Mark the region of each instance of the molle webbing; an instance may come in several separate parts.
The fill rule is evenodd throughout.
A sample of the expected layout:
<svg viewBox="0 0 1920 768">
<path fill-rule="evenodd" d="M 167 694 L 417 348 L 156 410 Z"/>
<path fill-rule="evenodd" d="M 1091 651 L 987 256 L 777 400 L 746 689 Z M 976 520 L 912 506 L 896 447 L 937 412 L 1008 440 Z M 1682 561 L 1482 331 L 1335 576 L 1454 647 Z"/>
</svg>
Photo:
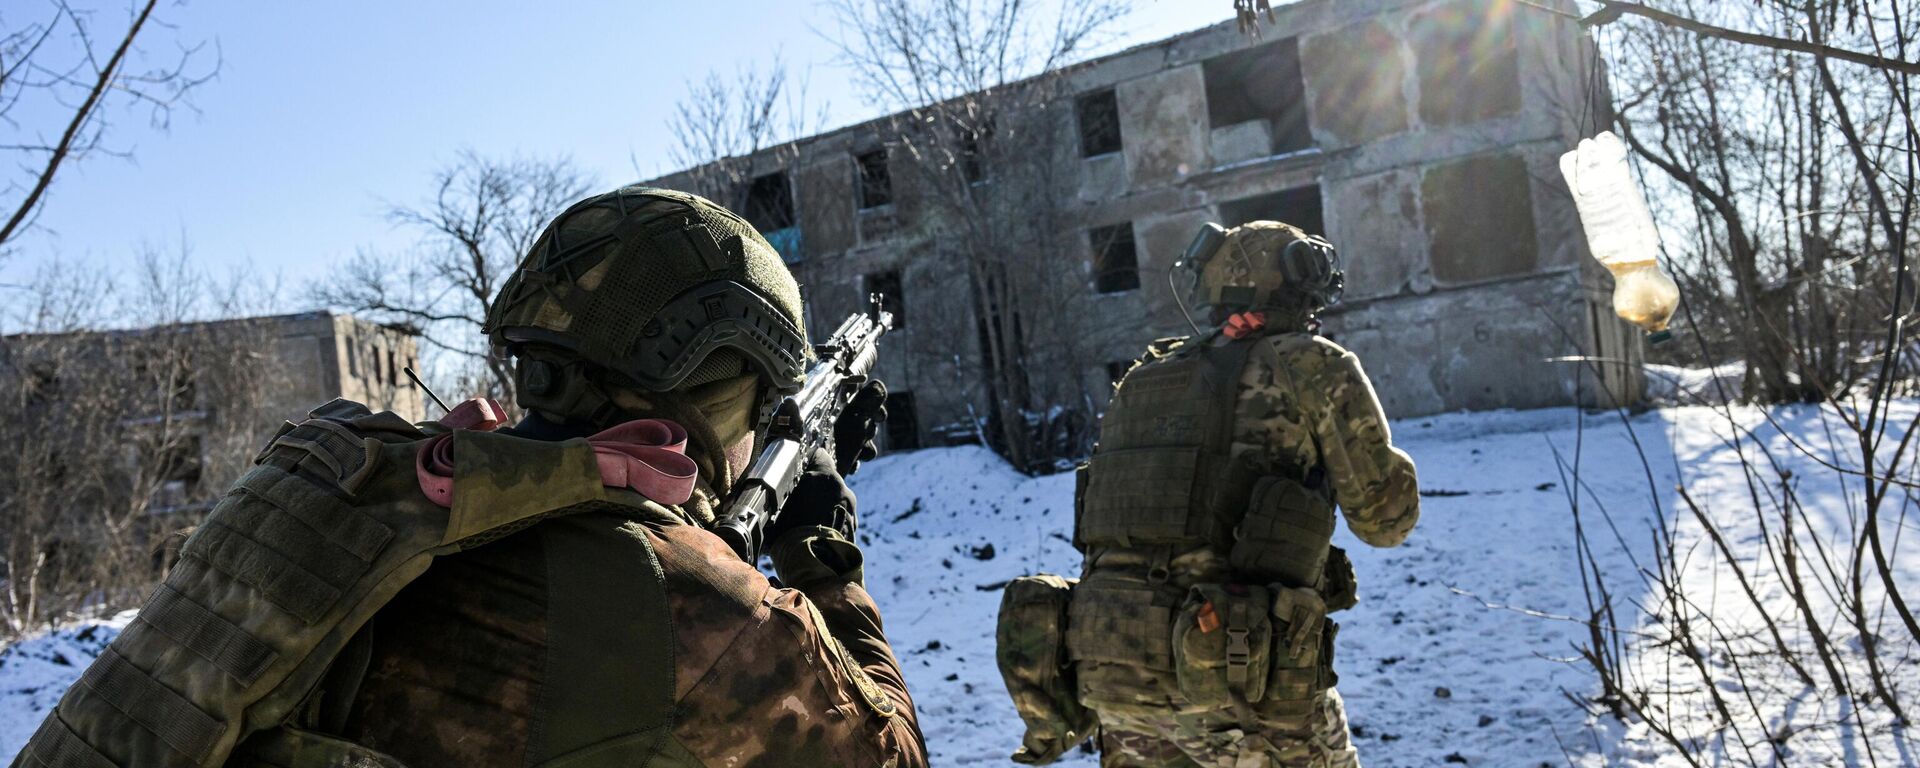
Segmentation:
<svg viewBox="0 0 1920 768">
<path fill-rule="evenodd" d="M 1229 457 L 1239 378 L 1253 343 L 1235 342 L 1220 346 L 1181 347 L 1135 367 L 1122 382 L 1101 427 L 1100 444 L 1090 464 L 1087 488 L 1077 528 L 1077 539 L 1085 545 L 1224 544 L 1226 529 L 1236 520 L 1246 492 L 1230 469 Z"/>
<path fill-rule="evenodd" d="M 241 685 L 251 685 L 280 656 L 272 647 L 169 586 L 162 584 L 136 617 L 136 621 L 152 627 L 214 666 Z"/>
<path fill-rule="evenodd" d="M 1272 476 L 1260 479 L 1253 487 L 1244 517 L 1236 528 L 1234 542 L 1228 554 L 1235 573 L 1265 582 L 1276 582 L 1290 587 L 1323 588 L 1335 522 L 1335 510 L 1324 492 L 1316 491 L 1289 477 Z"/>
<path fill-rule="evenodd" d="M 422 495 L 412 466 L 423 434 L 392 414 L 370 414 L 363 406 L 335 400 L 303 424 L 284 429 L 184 545 L 181 561 L 132 622 L 72 688 L 14 761 L 14 766 L 208 768 L 224 764 L 241 738 L 285 725 L 361 626 L 437 557 L 541 519 L 600 505 L 625 508 L 639 502 L 602 489 L 591 448 L 582 441 L 540 444 L 503 435 L 463 432 L 456 435 L 473 471 L 456 479 L 456 500 L 464 492 L 469 509 L 439 507 Z M 487 505 L 486 500 L 510 497 L 523 479 L 542 483 L 541 503 Z M 646 660 L 660 651 L 634 651 Z"/>
<path fill-rule="evenodd" d="M 1072 659 L 1077 662 L 1099 662 L 1143 666 L 1151 670 L 1172 671 L 1174 658 L 1171 633 L 1174 615 L 1179 609 L 1180 591 L 1163 587 L 1106 580 L 1089 580 L 1078 585 L 1070 605 L 1066 644 Z"/>
</svg>

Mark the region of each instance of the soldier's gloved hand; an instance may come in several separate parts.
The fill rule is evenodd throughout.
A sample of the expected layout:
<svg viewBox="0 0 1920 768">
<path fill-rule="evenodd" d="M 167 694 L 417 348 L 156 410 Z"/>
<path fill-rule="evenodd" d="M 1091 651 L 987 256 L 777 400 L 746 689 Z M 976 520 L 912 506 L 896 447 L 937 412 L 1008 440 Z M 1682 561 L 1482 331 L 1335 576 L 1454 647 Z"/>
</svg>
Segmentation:
<svg viewBox="0 0 1920 768">
<path fill-rule="evenodd" d="M 853 396 L 837 418 L 834 427 L 834 440 L 835 448 L 834 465 L 842 476 L 854 474 L 861 462 L 875 458 L 879 454 L 875 440 L 879 427 L 888 417 L 885 405 L 887 390 L 883 382 L 877 379 L 869 379 Z"/>
<path fill-rule="evenodd" d="M 766 531 L 769 555 L 783 584 L 798 589 L 829 578 L 859 583 L 863 581 L 863 557 L 853 541 L 857 528 L 856 498 L 834 467 L 825 450 L 816 450 L 776 518 Z"/>
<path fill-rule="evenodd" d="M 821 527 L 832 528 L 850 541 L 857 529 L 856 499 L 824 449 L 817 449 L 808 458 L 800 478 L 788 496 L 779 514 L 766 530 L 766 541 L 773 542 L 789 531 L 802 528 Z"/>
</svg>

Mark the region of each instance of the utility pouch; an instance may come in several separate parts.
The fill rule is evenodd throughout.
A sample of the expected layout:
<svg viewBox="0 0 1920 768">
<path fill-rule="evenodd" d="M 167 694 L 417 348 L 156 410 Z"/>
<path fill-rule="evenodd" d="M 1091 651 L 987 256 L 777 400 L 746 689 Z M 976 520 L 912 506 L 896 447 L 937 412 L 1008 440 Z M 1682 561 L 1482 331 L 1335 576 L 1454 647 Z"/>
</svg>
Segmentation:
<svg viewBox="0 0 1920 768">
<path fill-rule="evenodd" d="M 1011 757 L 1016 763 L 1047 764 L 1089 737 L 1098 723 L 1095 714 L 1079 702 L 1066 642 L 1072 592 L 1077 581 L 1049 574 L 1015 578 L 1004 590 L 996 635 L 998 665 L 1007 689 L 1026 727 L 1023 743 Z"/>
<path fill-rule="evenodd" d="M 1273 599 L 1268 588 L 1254 585 L 1199 584 L 1191 587 L 1181 611 L 1173 626 L 1172 639 L 1178 688 L 1183 697 L 1194 704 L 1208 706 L 1258 702 L 1267 694 L 1269 671 L 1274 650 L 1275 626 L 1269 614 Z"/>
<path fill-rule="evenodd" d="M 1067 628 L 1067 648 L 1074 663 L 1074 677 L 1081 703 L 1100 711 L 1146 715 L 1162 711 L 1177 692 L 1173 670 L 1173 654 L 1169 633 L 1183 593 L 1175 587 L 1096 577 L 1081 581 L 1074 589 Z"/>
<path fill-rule="evenodd" d="M 1302 588 L 1285 588 L 1276 586 L 1273 591 L 1272 616 L 1275 639 L 1267 696 L 1269 708 L 1311 702 L 1319 691 L 1331 687 L 1330 648 L 1332 623 L 1326 619 L 1327 606 L 1319 594 L 1313 590 Z"/>
<path fill-rule="evenodd" d="M 1345 610 L 1356 606 L 1358 602 L 1356 574 L 1351 560 L 1346 551 L 1338 546 L 1330 548 L 1330 553 L 1324 571 L 1325 573 L 1321 593 L 1329 613 Z"/>
<path fill-rule="evenodd" d="M 1229 563 L 1240 578 L 1299 587 L 1317 587 L 1323 574 L 1334 529 L 1334 508 L 1328 499 L 1293 478 L 1269 475 L 1258 479 L 1253 485 L 1245 515 L 1234 531 L 1234 541 L 1229 551 Z"/>
</svg>

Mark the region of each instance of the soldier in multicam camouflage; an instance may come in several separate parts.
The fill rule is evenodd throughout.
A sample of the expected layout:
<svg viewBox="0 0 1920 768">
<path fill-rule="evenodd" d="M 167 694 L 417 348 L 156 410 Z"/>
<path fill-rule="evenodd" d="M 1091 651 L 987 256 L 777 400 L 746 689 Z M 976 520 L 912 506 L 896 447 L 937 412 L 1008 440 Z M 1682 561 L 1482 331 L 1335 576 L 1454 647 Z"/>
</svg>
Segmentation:
<svg viewBox="0 0 1920 768">
<path fill-rule="evenodd" d="M 1074 590 L 1066 639 L 1080 700 L 1098 714 L 1103 767 L 1358 766 L 1331 662 L 1336 624 L 1325 616 L 1356 603 L 1351 563 L 1331 542 L 1336 504 L 1354 535 L 1371 546 L 1402 544 L 1419 518 L 1414 462 L 1392 444 L 1386 417 L 1356 356 L 1315 333 L 1315 312 L 1338 299 L 1341 278 L 1332 246 L 1290 225 L 1256 221 L 1227 232 L 1209 224 L 1183 261 L 1197 304 L 1217 327 L 1198 338 L 1159 340 L 1125 376 L 1102 423 L 1101 442 L 1085 470 L 1077 507 L 1076 540 L 1086 554 L 1081 582 Z"/>
<path fill-rule="evenodd" d="M 704 527 L 765 436 L 775 402 L 801 385 L 809 356 L 797 285 L 777 254 L 743 219 L 695 195 L 631 186 L 579 202 L 550 223 L 497 298 L 486 323 L 493 342 L 513 355 L 525 421 L 494 431 L 503 415 L 492 401 L 469 401 L 436 423 L 416 424 L 339 400 L 282 429 L 184 546 L 180 563 L 129 626 L 73 686 L 14 761 L 15 768 L 99 768 L 535 766 L 688 768 L 695 766 L 925 766 L 925 749 L 911 700 L 864 583 L 852 494 L 841 479 L 873 451 L 885 390 L 873 381 L 853 394 L 834 429 L 834 455 L 819 449 L 766 533 L 779 588 Z"/>
</svg>

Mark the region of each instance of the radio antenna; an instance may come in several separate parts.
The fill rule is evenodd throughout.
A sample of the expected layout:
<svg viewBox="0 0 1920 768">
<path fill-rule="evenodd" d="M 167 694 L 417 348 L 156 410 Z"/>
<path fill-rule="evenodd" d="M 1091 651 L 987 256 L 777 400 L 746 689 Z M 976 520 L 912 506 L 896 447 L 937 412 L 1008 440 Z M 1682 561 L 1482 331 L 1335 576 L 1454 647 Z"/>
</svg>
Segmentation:
<svg viewBox="0 0 1920 768">
<path fill-rule="evenodd" d="M 431 389 L 416 373 L 409 365 L 403 368 L 404 373 L 437 405 L 442 408 L 443 412 L 450 413 L 451 410 Z"/>
</svg>

